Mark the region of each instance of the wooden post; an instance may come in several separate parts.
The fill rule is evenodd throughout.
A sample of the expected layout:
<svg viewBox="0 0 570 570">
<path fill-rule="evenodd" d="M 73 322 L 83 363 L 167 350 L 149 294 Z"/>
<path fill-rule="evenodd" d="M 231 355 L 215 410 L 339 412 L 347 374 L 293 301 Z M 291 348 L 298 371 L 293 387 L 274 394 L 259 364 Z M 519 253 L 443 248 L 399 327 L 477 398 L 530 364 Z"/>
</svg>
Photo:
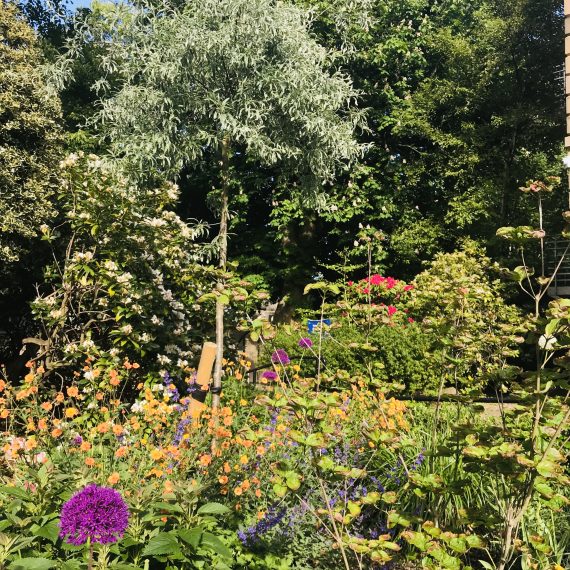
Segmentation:
<svg viewBox="0 0 570 570">
<path fill-rule="evenodd" d="M 566 95 L 566 136 L 564 139 L 564 146 L 570 154 L 570 0 L 564 0 L 564 92 Z"/>
<path fill-rule="evenodd" d="M 216 343 L 211 342 L 207 342 L 203 344 L 200 361 L 198 367 L 196 378 L 197 390 L 192 394 L 189 409 L 191 417 L 194 419 L 198 418 L 201 413 L 205 408 L 205 401 L 209 388 L 212 371 L 216 355 Z"/>
</svg>

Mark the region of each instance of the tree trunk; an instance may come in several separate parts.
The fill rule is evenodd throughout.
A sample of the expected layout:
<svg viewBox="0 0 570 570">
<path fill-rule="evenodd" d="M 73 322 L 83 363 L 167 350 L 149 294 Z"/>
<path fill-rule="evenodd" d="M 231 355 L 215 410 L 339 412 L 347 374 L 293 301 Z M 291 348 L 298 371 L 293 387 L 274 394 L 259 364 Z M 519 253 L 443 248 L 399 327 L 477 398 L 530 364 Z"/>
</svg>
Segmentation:
<svg viewBox="0 0 570 570">
<path fill-rule="evenodd" d="M 226 136 L 221 143 L 221 159 L 220 163 L 221 175 L 221 184 L 220 225 L 218 238 L 219 244 L 219 267 L 224 272 L 226 271 L 227 257 L 228 225 L 228 213 L 229 175 L 229 140 Z M 216 360 L 213 381 L 213 387 L 217 392 L 213 394 L 212 401 L 212 408 L 217 408 L 220 404 L 220 395 L 218 391 L 221 387 L 222 365 L 224 350 L 224 304 L 217 300 L 216 307 Z M 225 287 L 225 279 L 221 276 L 217 284 L 218 293 L 221 295 Z"/>
</svg>

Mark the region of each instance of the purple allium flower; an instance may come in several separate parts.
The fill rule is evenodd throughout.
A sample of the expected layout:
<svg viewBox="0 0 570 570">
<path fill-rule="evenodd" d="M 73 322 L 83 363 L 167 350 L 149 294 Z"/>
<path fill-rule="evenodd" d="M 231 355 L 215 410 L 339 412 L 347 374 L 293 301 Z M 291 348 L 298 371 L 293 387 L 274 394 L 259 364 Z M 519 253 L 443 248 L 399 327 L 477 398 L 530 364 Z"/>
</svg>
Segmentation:
<svg viewBox="0 0 570 570">
<path fill-rule="evenodd" d="M 311 339 L 307 337 L 303 338 L 301 338 L 298 343 L 298 346 L 301 348 L 308 349 L 312 347 L 313 343 Z"/>
<path fill-rule="evenodd" d="M 76 445 L 81 445 L 83 441 L 82 437 L 79 435 L 78 435 L 73 438 L 73 444 Z"/>
<path fill-rule="evenodd" d="M 268 380 L 272 381 L 276 379 L 277 379 L 278 375 L 275 371 L 271 370 L 267 370 L 263 372 L 262 377 Z"/>
<path fill-rule="evenodd" d="M 287 353 L 284 349 L 278 349 L 273 352 L 273 353 L 271 357 L 271 362 L 274 363 L 278 363 L 284 365 L 286 365 L 290 363 L 290 359 Z"/>
<path fill-rule="evenodd" d="M 129 513 L 128 508 L 120 493 L 111 488 L 101 487 L 91 484 L 75 494 L 63 505 L 60 524 L 60 537 L 64 539 L 69 543 L 78 546 L 83 545 L 89 540 L 93 543 L 107 544 L 115 542 L 123 536 L 128 525 Z"/>
</svg>

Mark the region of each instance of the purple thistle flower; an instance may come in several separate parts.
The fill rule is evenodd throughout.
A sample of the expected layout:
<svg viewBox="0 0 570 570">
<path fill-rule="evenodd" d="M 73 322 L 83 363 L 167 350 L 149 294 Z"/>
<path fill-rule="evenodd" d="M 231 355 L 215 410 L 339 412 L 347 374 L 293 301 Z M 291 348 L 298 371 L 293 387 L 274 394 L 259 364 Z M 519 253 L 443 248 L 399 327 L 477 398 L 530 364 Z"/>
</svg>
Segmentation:
<svg viewBox="0 0 570 570">
<path fill-rule="evenodd" d="M 267 370 L 263 372 L 262 377 L 268 380 L 272 381 L 276 379 L 277 379 L 278 375 L 275 371 L 271 370 Z"/>
<path fill-rule="evenodd" d="M 111 488 L 101 487 L 91 484 L 75 494 L 63 505 L 60 524 L 60 537 L 64 539 L 69 543 L 78 546 L 82 545 L 88 542 L 104 544 L 114 543 L 123 536 L 128 525 L 129 513 L 128 508 L 120 493 Z"/>
<path fill-rule="evenodd" d="M 276 364 L 279 363 L 279 364 L 286 365 L 290 363 L 290 359 L 287 353 L 284 349 L 278 349 L 273 352 L 273 353 L 271 357 L 271 362 Z"/>
<path fill-rule="evenodd" d="M 301 338 L 298 343 L 298 346 L 301 348 L 308 349 L 312 347 L 313 343 L 311 339 L 307 337 L 303 338 Z"/>
</svg>

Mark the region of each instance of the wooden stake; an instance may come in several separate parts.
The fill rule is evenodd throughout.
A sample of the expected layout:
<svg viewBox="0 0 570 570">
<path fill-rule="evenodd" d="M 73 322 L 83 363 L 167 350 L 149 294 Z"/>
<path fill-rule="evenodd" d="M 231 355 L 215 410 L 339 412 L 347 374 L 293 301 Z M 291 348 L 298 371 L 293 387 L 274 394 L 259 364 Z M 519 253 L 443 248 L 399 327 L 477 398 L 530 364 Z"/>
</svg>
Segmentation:
<svg viewBox="0 0 570 570">
<path fill-rule="evenodd" d="M 198 418 L 206 406 L 204 402 L 206 396 L 206 392 L 209 390 L 210 380 L 214 363 L 216 356 L 216 344 L 212 342 L 204 342 L 202 349 L 201 356 L 196 376 L 196 382 L 198 390 L 192 396 L 189 408 L 190 415 L 194 419 Z"/>
</svg>

